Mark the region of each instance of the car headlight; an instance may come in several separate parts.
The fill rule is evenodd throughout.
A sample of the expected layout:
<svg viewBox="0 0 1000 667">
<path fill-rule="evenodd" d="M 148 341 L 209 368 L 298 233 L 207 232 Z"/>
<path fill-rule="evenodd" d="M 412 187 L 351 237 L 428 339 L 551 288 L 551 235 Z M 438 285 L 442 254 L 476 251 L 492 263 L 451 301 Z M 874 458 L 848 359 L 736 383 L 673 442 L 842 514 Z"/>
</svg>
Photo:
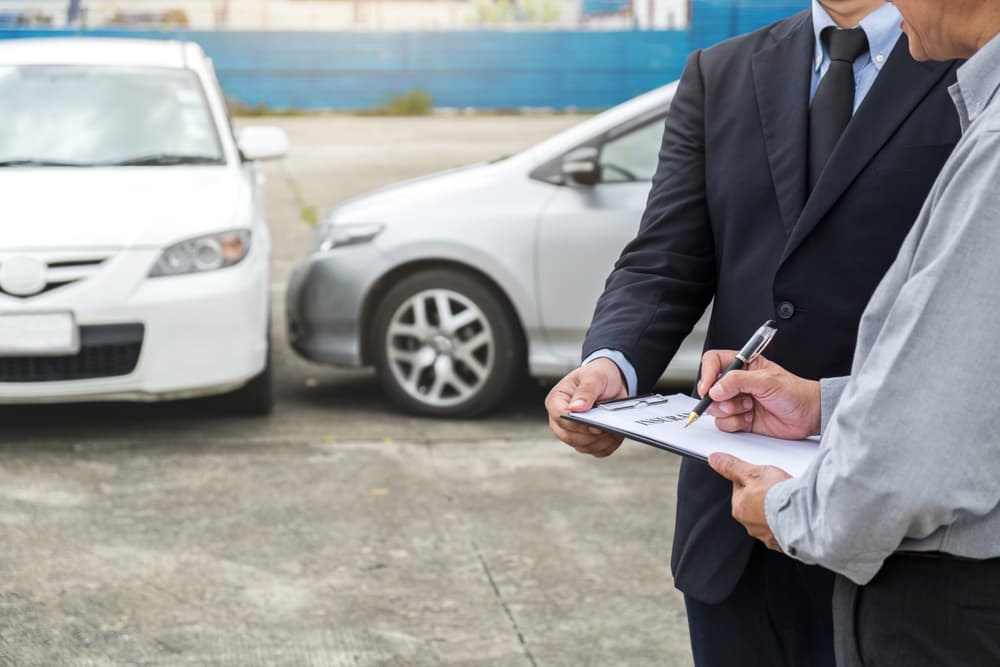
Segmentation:
<svg viewBox="0 0 1000 667">
<path fill-rule="evenodd" d="M 318 234 L 316 248 L 320 253 L 339 247 L 367 243 L 373 240 L 384 229 L 384 225 L 375 223 L 337 224 L 326 222 Z"/>
<path fill-rule="evenodd" d="M 165 249 L 150 272 L 149 277 L 172 276 L 212 271 L 235 265 L 245 258 L 250 248 L 251 232 L 246 230 L 239 230 L 204 236 L 179 242 Z"/>
</svg>

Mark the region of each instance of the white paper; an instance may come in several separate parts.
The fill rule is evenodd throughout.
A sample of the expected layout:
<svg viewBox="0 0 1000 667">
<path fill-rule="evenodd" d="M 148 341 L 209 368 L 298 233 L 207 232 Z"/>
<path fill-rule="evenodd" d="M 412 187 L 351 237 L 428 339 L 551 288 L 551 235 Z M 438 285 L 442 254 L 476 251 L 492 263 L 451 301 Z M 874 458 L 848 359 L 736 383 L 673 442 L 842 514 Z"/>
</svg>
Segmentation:
<svg viewBox="0 0 1000 667">
<path fill-rule="evenodd" d="M 635 398 L 634 407 L 619 407 L 628 404 L 621 402 L 607 406 L 599 406 L 587 412 L 574 415 L 596 426 L 604 426 L 625 434 L 648 438 L 703 459 L 713 452 L 728 453 L 755 465 L 772 465 L 784 470 L 794 477 L 800 476 L 807 468 L 818 452 L 819 444 L 817 440 L 792 441 L 746 433 L 726 433 L 718 430 L 712 417 L 706 415 L 687 428 L 683 426 L 698 401 L 688 395 L 678 395 L 657 398 L 647 402 Z M 610 409 L 615 406 L 621 409 Z"/>
</svg>

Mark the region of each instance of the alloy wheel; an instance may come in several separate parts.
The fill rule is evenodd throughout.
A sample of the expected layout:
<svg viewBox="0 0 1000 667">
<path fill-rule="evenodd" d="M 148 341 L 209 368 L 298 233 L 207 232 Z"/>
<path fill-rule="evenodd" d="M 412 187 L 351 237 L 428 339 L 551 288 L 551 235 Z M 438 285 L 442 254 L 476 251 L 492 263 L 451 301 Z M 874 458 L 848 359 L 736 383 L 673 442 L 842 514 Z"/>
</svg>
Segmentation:
<svg viewBox="0 0 1000 667">
<path fill-rule="evenodd" d="M 465 402 L 482 389 L 493 372 L 496 354 L 494 333 L 485 314 L 472 300 L 453 290 L 440 288 L 421 291 L 406 299 L 392 315 L 385 337 L 386 354 L 391 371 L 399 386 L 414 399 L 433 407 L 447 407 Z"/>
</svg>

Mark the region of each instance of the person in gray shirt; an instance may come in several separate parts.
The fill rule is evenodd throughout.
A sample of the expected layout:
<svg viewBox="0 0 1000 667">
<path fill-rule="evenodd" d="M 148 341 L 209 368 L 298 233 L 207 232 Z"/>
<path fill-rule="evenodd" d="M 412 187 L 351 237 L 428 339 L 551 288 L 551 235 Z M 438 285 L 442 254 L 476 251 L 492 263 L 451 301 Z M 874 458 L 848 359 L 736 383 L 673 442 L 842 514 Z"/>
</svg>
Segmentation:
<svg viewBox="0 0 1000 667">
<path fill-rule="evenodd" d="M 716 401 L 710 411 L 720 429 L 796 438 L 821 434 L 820 454 L 803 476 L 793 479 L 777 468 L 751 465 L 727 455 L 713 454 L 709 464 L 733 483 L 733 514 L 755 538 L 798 559 L 839 573 L 833 600 L 837 665 L 1000 665 L 1000 412 L 990 386 L 1000 377 L 1000 299 L 997 294 L 1000 277 L 1000 0 L 897 0 L 913 55 L 917 60 L 968 58 L 951 90 L 964 134 L 941 173 L 899 255 L 872 298 L 861 320 L 851 377 L 812 382 L 793 375 L 765 360 L 698 388 Z M 703 378 L 716 378 L 735 353 L 710 351 L 703 360 Z"/>
</svg>

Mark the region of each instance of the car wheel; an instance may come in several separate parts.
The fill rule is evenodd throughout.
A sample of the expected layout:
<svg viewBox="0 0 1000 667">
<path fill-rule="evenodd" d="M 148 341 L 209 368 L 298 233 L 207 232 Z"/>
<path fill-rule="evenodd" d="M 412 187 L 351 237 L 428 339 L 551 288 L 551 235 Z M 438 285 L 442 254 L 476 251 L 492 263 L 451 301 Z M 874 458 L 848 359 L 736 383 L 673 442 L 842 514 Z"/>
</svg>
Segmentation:
<svg viewBox="0 0 1000 667">
<path fill-rule="evenodd" d="M 223 399 L 225 410 L 233 414 L 248 416 L 266 416 L 272 413 L 274 404 L 273 381 L 273 367 L 271 346 L 269 337 L 267 349 L 265 368 L 242 387 L 224 396 Z"/>
<path fill-rule="evenodd" d="M 433 269 L 411 275 L 390 289 L 378 305 L 374 315 L 372 348 L 374 364 L 383 389 L 396 404 L 408 412 L 435 417 L 469 417 L 481 415 L 496 407 L 509 393 L 525 368 L 524 344 L 516 319 L 505 302 L 491 287 L 472 275 L 452 269 Z"/>
</svg>

